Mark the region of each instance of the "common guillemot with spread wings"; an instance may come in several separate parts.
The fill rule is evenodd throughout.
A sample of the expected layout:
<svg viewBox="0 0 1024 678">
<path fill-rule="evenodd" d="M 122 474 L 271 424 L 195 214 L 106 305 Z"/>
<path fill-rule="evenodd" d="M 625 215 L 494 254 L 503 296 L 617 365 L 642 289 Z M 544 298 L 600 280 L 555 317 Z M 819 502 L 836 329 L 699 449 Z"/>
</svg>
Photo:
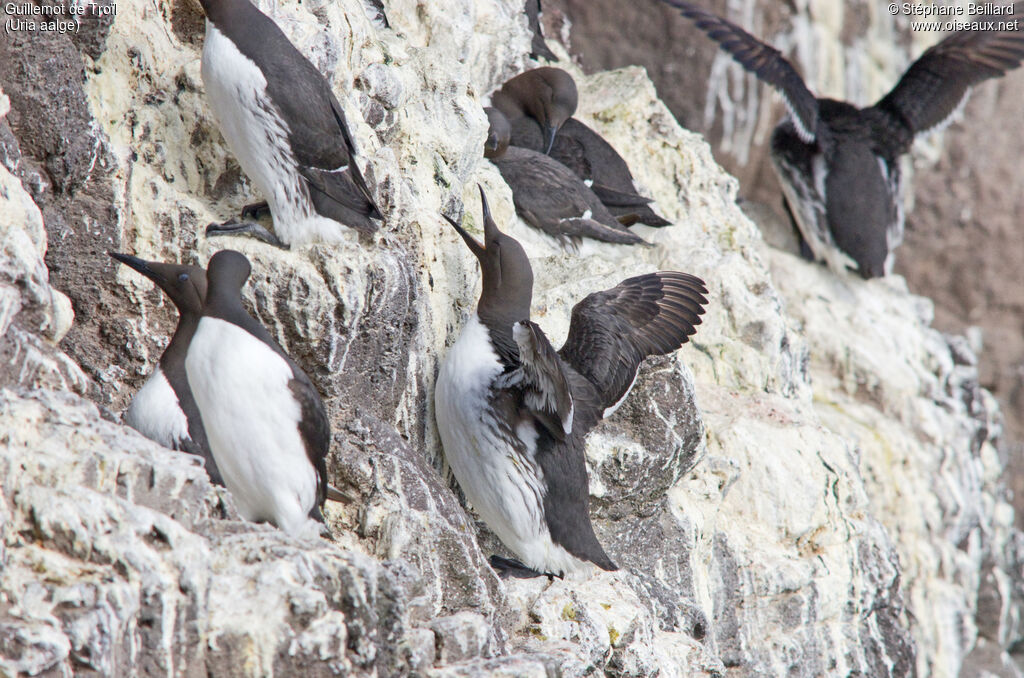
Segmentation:
<svg viewBox="0 0 1024 678">
<path fill-rule="evenodd" d="M 925 51 L 906 71 L 894 88 L 874 105 L 862 109 L 846 102 L 814 97 L 794 67 L 776 50 L 730 22 L 682 0 L 662 0 L 682 12 L 743 67 L 782 93 L 789 114 L 773 131 L 770 154 L 790 212 L 812 256 L 836 271 L 855 270 L 866 279 L 891 273 L 894 249 L 902 242 L 905 221 L 899 160 L 918 136 L 943 128 L 965 103 L 973 86 L 1018 67 L 1024 57 L 1024 31 L 972 30 L 954 33 Z"/>
<path fill-rule="evenodd" d="M 519 242 L 498 230 L 481 189 L 484 223 L 483 245 L 458 224 L 448 218 L 479 262 L 484 283 L 477 308 L 443 361 L 435 390 L 436 418 L 446 458 L 469 503 L 521 562 L 495 557 L 490 560 L 497 570 L 517 575 L 561 575 L 592 563 L 606 570 L 618 569 L 596 538 L 590 519 L 588 481 L 584 454 L 585 436 L 602 418 L 614 412 L 631 390 L 639 365 L 646 356 L 669 353 L 684 344 L 702 320 L 707 290 L 701 280 L 685 273 L 659 272 L 630 278 L 611 289 L 589 295 L 574 307 L 568 338 L 557 353 L 539 326 L 529 320 L 533 280 L 531 264 Z"/>
</svg>

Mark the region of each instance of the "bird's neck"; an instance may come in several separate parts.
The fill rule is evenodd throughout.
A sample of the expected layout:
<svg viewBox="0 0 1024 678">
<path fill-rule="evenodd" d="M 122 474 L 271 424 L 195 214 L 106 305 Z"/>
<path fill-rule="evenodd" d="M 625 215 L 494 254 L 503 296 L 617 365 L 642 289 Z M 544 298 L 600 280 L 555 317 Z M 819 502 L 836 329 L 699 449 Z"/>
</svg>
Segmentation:
<svg viewBox="0 0 1024 678">
<path fill-rule="evenodd" d="M 477 313 L 481 323 L 487 328 L 491 342 L 503 364 L 507 367 L 514 367 L 519 365 L 520 360 L 518 346 L 514 339 L 512 329 L 515 323 L 529 318 L 529 311 L 517 313 L 513 310 L 505 308 L 495 308 L 481 304 L 478 308 Z"/>
</svg>

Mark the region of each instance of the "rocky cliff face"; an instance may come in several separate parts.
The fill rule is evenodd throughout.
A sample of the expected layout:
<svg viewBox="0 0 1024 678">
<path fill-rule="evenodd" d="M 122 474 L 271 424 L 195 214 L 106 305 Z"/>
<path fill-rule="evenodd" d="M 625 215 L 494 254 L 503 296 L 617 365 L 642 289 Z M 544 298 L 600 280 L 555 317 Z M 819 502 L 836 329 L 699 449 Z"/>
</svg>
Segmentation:
<svg viewBox="0 0 1024 678">
<path fill-rule="evenodd" d="M 480 152 L 487 125 L 480 104 L 493 87 L 523 67 L 530 41 L 518 2 L 387 3 L 391 30 L 374 27 L 358 0 L 277 2 L 271 9 L 284 30 L 333 82 L 353 126 L 364 168 L 388 221 L 375 242 L 278 250 L 246 239 L 205 240 L 203 225 L 225 219 L 254 197 L 206 110 L 198 68 L 203 24 L 190 0 L 119 4 L 116 19 L 85 21 L 77 37 L 16 35 L 0 47 L 0 221 L 4 230 L 0 270 L 0 531 L 0 668 L 13 675 L 108 675 L 753 676 L 1018 674 L 1008 651 L 1020 638 L 1021 542 L 999 480 L 998 407 L 977 382 L 976 359 L 964 340 L 932 330 L 930 302 L 911 295 L 900 277 L 867 282 L 840 277 L 769 246 L 735 204 L 738 183 L 715 164 L 703 139 L 679 127 L 640 68 L 578 77 L 582 117 L 615 144 L 674 227 L 639 230 L 656 248 L 634 248 L 588 243 L 570 251 L 515 220 L 510 191 Z M 526 246 L 537 276 L 533 318 L 560 344 L 574 302 L 629 275 L 669 267 L 703 276 L 711 290 L 709 311 L 694 341 L 675 355 L 648 362 L 628 403 L 591 435 L 588 451 L 595 530 L 623 570 L 575 580 L 498 581 L 485 562 L 501 545 L 464 505 L 445 471 L 431 406 L 437 363 L 479 294 L 476 263 L 438 213 L 464 210 L 469 230 L 480 230 L 476 183 L 487 189 L 497 221 Z M 221 246 L 242 250 L 255 264 L 246 300 L 322 391 L 333 421 L 331 480 L 359 497 L 355 504 L 327 506 L 336 542 L 292 540 L 270 527 L 245 523 L 192 458 L 160 448 L 119 423 L 118 414 L 162 351 L 174 314 L 151 285 L 107 262 L 106 249 L 200 263 Z"/>
</svg>

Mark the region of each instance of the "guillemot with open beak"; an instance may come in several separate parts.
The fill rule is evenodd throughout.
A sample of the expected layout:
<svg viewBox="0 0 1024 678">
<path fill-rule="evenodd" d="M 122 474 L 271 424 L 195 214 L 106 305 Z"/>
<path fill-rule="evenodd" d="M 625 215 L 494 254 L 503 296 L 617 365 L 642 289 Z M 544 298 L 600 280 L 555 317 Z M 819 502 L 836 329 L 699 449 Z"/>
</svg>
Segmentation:
<svg viewBox="0 0 1024 678">
<path fill-rule="evenodd" d="M 248 0 L 201 0 L 207 19 L 201 71 L 207 97 L 223 135 L 245 173 L 265 198 L 273 219 L 276 236 L 254 222 L 210 224 L 207 235 L 246 232 L 278 246 L 320 241 L 335 242 L 342 238 L 342 223 L 366 235 L 378 229 L 373 220 L 381 217 L 354 157 L 356 150 L 342 108 L 322 74 L 292 44 L 273 20 L 262 13 Z M 265 206 L 260 204 L 245 207 L 242 218 L 259 213 Z"/>
<path fill-rule="evenodd" d="M 223 249 L 212 256 L 207 268 L 208 291 L 202 314 L 185 358 L 187 377 L 203 422 L 212 454 L 242 516 L 251 521 L 269 521 L 292 535 L 313 535 L 326 529 L 312 521 L 324 522 L 321 509 L 327 494 L 326 457 L 330 442 L 330 425 L 320 395 L 305 373 L 289 357 L 259 322 L 247 313 L 242 304 L 241 289 L 252 270 L 248 259 L 238 252 Z"/>
<path fill-rule="evenodd" d="M 143 386 L 134 396 L 124 414 L 124 422 L 150 439 L 170 449 L 183 451 L 204 458 L 206 470 L 213 483 L 224 485 L 216 463 L 210 451 L 202 421 L 185 373 L 185 357 L 202 313 L 202 305 L 206 295 L 206 275 L 202 267 L 146 261 L 134 256 L 111 252 L 109 256 L 140 273 L 158 285 L 178 309 L 179 317 L 176 329 L 152 373 Z"/>
<path fill-rule="evenodd" d="M 833 271 L 855 270 L 864 278 L 882 277 L 892 271 L 894 249 L 902 242 L 905 222 L 899 161 L 919 136 L 944 128 L 965 103 L 973 87 L 986 79 L 997 77 L 1019 66 L 1024 55 L 1024 30 L 981 30 L 956 32 L 925 51 L 903 75 L 894 88 L 874 105 L 862 109 L 843 101 L 814 97 L 794 67 L 776 50 L 730 22 L 682 0 L 662 0 L 678 9 L 743 67 L 782 93 L 789 114 L 773 131 L 770 154 L 789 210 L 814 259 L 825 262 Z M 1021 23 L 1013 18 L 1007 24 Z"/>
<path fill-rule="evenodd" d="M 442 363 L 435 391 L 436 419 L 446 458 L 470 505 L 520 561 L 492 557 L 491 564 L 502 573 L 518 576 L 558 576 L 585 568 L 589 562 L 605 570 L 618 569 L 596 538 L 589 516 L 589 492 L 584 450 L 586 433 L 619 406 L 632 387 L 641 361 L 647 356 L 669 353 L 682 345 L 695 331 L 706 303 L 704 282 L 686 273 L 660 272 L 630 278 L 611 289 L 591 294 L 574 307 L 568 337 L 557 353 L 539 326 L 529 320 L 533 280 L 531 264 L 519 242 L 498 230 L 481 189 L 485 238 L 482 244 L 455 222 L 447 218 L 480 263 L 484 286 L 476 309 Z"/>
</svg>

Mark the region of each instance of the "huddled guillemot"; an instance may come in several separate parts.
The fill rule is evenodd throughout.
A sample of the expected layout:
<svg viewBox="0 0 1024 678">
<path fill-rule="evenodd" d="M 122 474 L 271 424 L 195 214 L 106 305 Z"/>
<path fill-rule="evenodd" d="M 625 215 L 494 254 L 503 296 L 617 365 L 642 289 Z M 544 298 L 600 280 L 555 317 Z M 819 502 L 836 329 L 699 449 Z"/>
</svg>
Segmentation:
<svg viewBox="0 0 1024 678">
<path fill-rule="evenodd" d="M 559 59 L 550 51 L 545 42 L 540 23 L 540 18 L 542 13 L 541 0 L 526 0 L 524 11 L 528 19 L 528 25 L 532 33 L 532 38 L 530 58 L 536 61 L 542 58 L 553 63 Z"/>
<path fill-rule="evenodd" d="M 502 112 L 510 122 L 512 133 L 512 143 L 516 145 L 516 139 L 539 132 L 540 140 L 535 149 L 546 154 L 550 151 L 560 127 L 575 113 L 578 102 L 578 93 L 574 79 L 564 70 L 553 67 L 541 67 L 527 71 L 512 78 L 491 96 L 491 106 Z"/>
<path fill-rule="evenodd" d="M 512 190 L 516 213 L 529 225 L 563 241 L 576 242 L 583 237 L 618 244 L 646 244 L 645 240 L 629 231 L 582 181 L 567 168 L 550 157 L 532 150 L 508 145 L 508 125 L 502 113 L 495 108 L 486 108 L 490 126 L 484 153 L 499 170 L 503 178 Z"/>
<path fill-rule="evenodd" d="M 446 458 L 467 499 L 490 528 L 522 562 L 495 557 L 490 560 L 498 571 L 516 576 L 561 575 L 592 563 L 608 571 L 617 568 L 594 535 L 589 515 L 589 494 L 584 452 L 586 434 L 626 398 L 644 357 L 674 351 L 695 332 L 706 303 L 704 282 L 693 276 L 675 272 L 660 272 L 627 279 L 614 288 L 589 295 L 574 307 L 568 337 L 557 353 L 538 326 L 529 320 L 533 279 L 531 265 L 521 245 L 496 227 L 481 189 L 484 225 L 484 244 L 446 216 L 478 260 L 484 284 L 477 308 L 442 363 L 435 390 L 436 419 Z"/>
<path fill-rule="evenodd" d="M 671 224 L 648 207 L 652 200 L 637 193 L 629 166 L 610 144 L 583 123 L 572 117 L 578 102 L 577 88 L 571 75 L 559 68 L 548 67 L 531 70 L 514 77 L 492 96 L 492 104 L 510 120 L 510 145 L 545 153 L 575 173 L 619 221 L 627 225 L 640 222 L 655 228 Z"/>
<path fill-rule="evenodd" d="M 242 306 L 241 289 L 252 270 L 248 258 L 237 252 L 225 249 L 214 254 L 207 267 L 208 291 L 202 314 L 187 352 L 185 366 L 189 383 L 204 425 L 211 451 L 242 516 L 249 520 L 271 522 L 289 534 L 314 534 L 325 529 L 309 519 L 323 523 L 321 508 L 328 493 L 325 460 L 330 444 L 330 425 L 319 393 L 304 372 L 289 357 L 259 322 L 250 316 Z"/>
<path fill-rule="evenodd" d="M 381 217 L 354 158 L 355 148 L 342 108 L 322 74 L 292 44 L 273 20 L 262 13 L 248 0 L 201 0 L 207 19 L 201 72 L 207 96 L 223 135 L 242 168 L 267 201 L 274 223 L 276 236 L 254 222 L 210 224 L 206 234 L 248 233 L 279 246 L 317 241 L 339 241 L 343 223 L 366 235 L 378 229 L 373 220 Z M 243 218 L 258 213 L 264 205 L 249 205 L 243 212 Z"/>
<path fill-rule="evenodd" d="M 746 69 L 779 91 L 785 100 L 789 115 L 774 129 L 770 153 L 790 212 L 813 257 L 839 272 L 851 267 L 866 279 L 891 273 L 894 250 L 903 239 L 904 224 L 899 157 L 908 151 L 917 136 L 943 128 L 965 103 L 973 85 L 1016 68 L 1024 57 L 1024 31 L 963 31 L 951 35 L 927 50 L 908 69 L 894 88 L 875 105 L 861 109 L 846 102 L 814 97 L 792 65 L 777 51 L 733 24 L 682 0 L 663 0 L 679 10 Z"/>
<path fill-rule="evenodd" d="M 203 458 L 207 472 L 214 483 L 224 485 L 223 480 L 210 450 L 203 424 L 185 373 L 185 357 L 202 313 L 202 306 L 206 296 L 206 273 L 201 267 L 148 261 L 129 255 L 111 252 L 110 256 L 140 273 L 158 285 L 178 309 L 179 317 L 176 329 L 152 373 L 143 386 L 134 396 L 124 414 L 124 422 L 150 439 L 168 448 L 187 452 Z"/>
</svg>

